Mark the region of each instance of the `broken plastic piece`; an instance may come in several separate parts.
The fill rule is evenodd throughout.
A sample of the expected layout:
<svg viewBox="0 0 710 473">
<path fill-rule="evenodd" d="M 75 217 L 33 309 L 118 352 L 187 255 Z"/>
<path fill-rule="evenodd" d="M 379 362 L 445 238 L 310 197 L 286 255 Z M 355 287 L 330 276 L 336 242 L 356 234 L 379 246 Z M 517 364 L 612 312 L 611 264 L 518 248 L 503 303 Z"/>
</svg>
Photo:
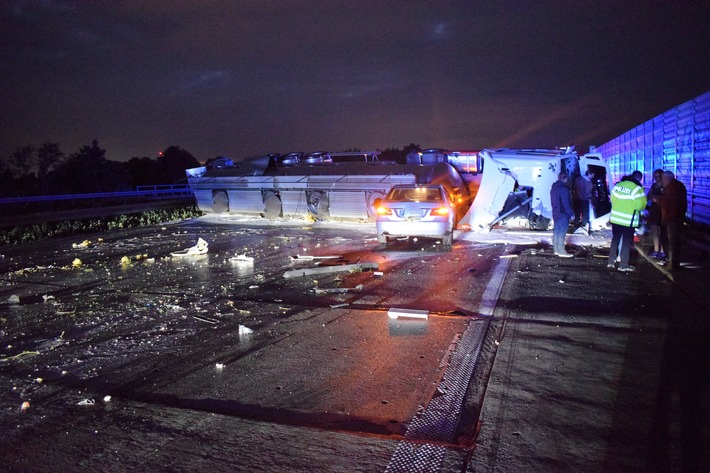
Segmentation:
<svg viewBox="0 0 710 473">
<path fill-rule="evenodd" d="M 373 272 L 373 274 L 375 277 L 382 277 L 384 273 L 380 271 L 377 271 Z"/>
<path fill-rule="evenodd" d="M 95 400 L 93 399 L 84 399 L 78 403 L 78 405 L 83 406 L 90 406 L 95 405 Z"/>
<path fill-rule="evenodd" d="M 24 401 L 21 405 L 21 411 L 26 411 L 30 408 L 30 404 L 28 401 Z"/>
<path fill-rule="evenodd" d="M 103 401 L 106 403 L 110 402 L 112 398 L 110 395 L 106 395 L 105 397 L 104 395 Z"/>
<path fill-rule="evenodd" d="M 203 238 L 199 238 L 196 245 L 187 249 L 171 253 L 171 256 L 177 257 L 188 256 L 194 256 L 203 255 L 207 253 L 208 249 L 208 244 Z"/>
<path fill-rule="evenodd" d="M 225 365 L 222 363 L 216 363 L 215 365 L 216 369 L 221 370 L 223 369 Z"/>
<path fill-rule="evenodd" d="M 243 325 L 239 325 L 238 333 L 241 335 L 251 334 L 254 332 L 253 329 L 250 328 Z"/>
<path fill-rule="evenodd" d="M 323 256 L 301 255 L 297 255 L 295 256 L 291 256 L 292 260 L 297 261 L 309 261 L 319 259 L 335 259 L 342 258 L 339 256 Z"/>
<path fill-rule="evenodd" d="M 73 260 L 72 265 L 75 267 L 80 267 L 82 265 L 82 261 L 78 258 L 77 258 Z"/>
<path fill-rule="evenodd" d="M 242 255 L 237 255 L 231 258 L 230 257 L 230 261 L 235 262 L 248 262 L 253 263 L 255 258 L 251 257 L 245 255 L 247 254 L 240 254 Z"/>
<path fill-rule="evenodd" d="M 428 319 L 429 310 L 404 309 L 392 308 L 388 310 L 388 317 L 392 319 L 396 319 L 399 317 L 417 318 L 424 319 Z"/>
</svg>

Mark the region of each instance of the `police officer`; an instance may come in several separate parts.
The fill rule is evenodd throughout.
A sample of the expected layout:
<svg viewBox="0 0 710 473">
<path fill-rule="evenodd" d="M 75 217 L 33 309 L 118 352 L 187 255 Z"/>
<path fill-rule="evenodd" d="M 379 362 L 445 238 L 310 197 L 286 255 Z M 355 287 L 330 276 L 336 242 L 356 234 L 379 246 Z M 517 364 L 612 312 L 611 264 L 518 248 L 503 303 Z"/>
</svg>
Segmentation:
<svg viewBox="0 0 710 473">
<path fill-rule="evenodd" d="M 610 221 L 612 228 L 612 237 L 607 267 L 613 268 L 618 251 L 620 259 L 619 271 L 632 271 L 636 268 L 629 265 L 629 258 L 630 248 L 634 235 L 634 229 L 639 226 L 640 212 L 647 206 L 647 199 L 640 182 L 643 176 L 640 171 L 634 171 L 631 175 L 623 177 L 621 181 L 615 185 L 611 193 L 611 210 Z M 621 240 L 621 248 L 619 252 L 619 244 Z"/>
</svg>

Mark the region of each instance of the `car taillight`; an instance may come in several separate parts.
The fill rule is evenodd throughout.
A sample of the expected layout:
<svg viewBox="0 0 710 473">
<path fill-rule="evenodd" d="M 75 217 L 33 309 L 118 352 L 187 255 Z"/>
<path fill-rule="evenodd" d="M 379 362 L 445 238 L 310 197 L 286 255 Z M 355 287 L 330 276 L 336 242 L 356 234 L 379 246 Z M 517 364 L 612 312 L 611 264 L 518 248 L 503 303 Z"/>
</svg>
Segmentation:
<svg viewBox="0 0 710 473">
<path fill-rule="evenodd" d="M 431 214 L 434 215 L 442 216 L 446 216 L 450 213 L 448 207 L 440 207 L 438 208 L 432 209 Z"/>
<path fill-rule="evenodd" d="M 383 206 L 379 206 L 376 211 L 378 215 L 392 215 L 392 209 Z"/>
</svg>

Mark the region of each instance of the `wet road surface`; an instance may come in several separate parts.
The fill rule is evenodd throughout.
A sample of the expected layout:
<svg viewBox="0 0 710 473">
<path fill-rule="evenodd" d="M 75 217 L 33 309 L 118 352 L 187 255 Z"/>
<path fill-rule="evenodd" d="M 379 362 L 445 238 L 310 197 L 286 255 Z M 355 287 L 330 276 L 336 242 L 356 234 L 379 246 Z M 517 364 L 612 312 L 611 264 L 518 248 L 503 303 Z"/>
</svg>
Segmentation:
<svg viewBox="0 0 710 473">
<path fill-rule="evenodd" d="M 458 241 L 450 252 L 433 240 L 397 241 L 380 248 L 371 225 L 292 222 L 277 224 L 256 220 L 221 225 L 199 220 L 93 236 L 85 245 L 80 237 L 3 248 L 0 263 L 0 344 L 0 420 L 4 433 L 3 457 L 12 470 L 47 471 L 61 465 L 79 471 L 147 469 L 193 472 L 199 464 L 213 471 L 289 471 L 309 470 L 316 464 L 330 471 L 383 471 L 409 424 L 439 392 L 438 386 L 462 333 L 477 319 L 476 309 L 503 246 Z M 377 271 L 317 273 L 321 265 L 378 263 Z M 428 320 L 387 318 L 389 307 L 431 311 Z M 194 246 L 200 237 L 210 244 L 206 255 L 174 258 L 171 253 Z M 477 401 L 470 399 L 457 432 L 471 434 Z M 461 465 L 466 452 L 454 449 L 442 462 Z M 315 274 L 285 279 L 285 271 L 309 268 Z M 236 261 L 238 254 L 253 258 L 253 262 Z M 293 259 L 298 255 L 335 258 Z"/>
</svg>

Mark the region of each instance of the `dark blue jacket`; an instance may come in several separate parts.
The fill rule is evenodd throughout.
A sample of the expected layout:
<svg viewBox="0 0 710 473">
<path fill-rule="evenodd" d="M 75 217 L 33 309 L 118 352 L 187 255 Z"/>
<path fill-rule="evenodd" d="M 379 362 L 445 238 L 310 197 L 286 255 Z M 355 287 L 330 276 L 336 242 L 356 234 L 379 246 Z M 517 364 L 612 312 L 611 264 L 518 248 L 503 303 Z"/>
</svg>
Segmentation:
<svg viewBox="0 0 710 473">
<path fill-rule="evenodd" d="M 553 220 L 557 220 L 564 221 L 565 217 L 568 221 L 574 214 L 571 203 L 570 189 L 565 182 L 558 180 L 552 185 L 550 193 L 551 203 L 553 216 Z"/>
</svg>

